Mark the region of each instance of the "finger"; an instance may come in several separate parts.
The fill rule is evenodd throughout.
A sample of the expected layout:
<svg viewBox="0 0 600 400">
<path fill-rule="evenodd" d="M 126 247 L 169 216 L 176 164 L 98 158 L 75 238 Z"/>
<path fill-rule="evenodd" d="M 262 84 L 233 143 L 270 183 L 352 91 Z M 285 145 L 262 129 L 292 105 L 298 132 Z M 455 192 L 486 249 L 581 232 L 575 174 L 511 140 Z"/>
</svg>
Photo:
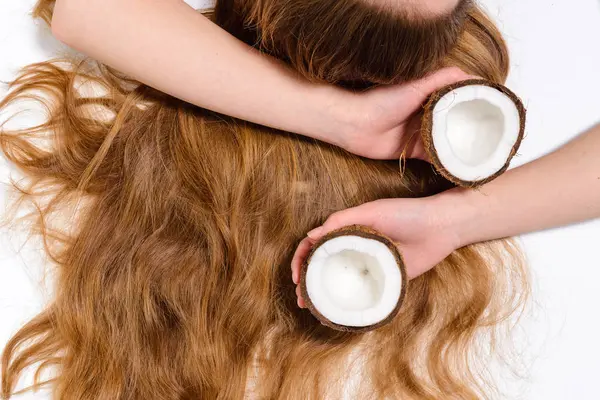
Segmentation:
<svg viewBox="0 0 600 400">
<path fill-rule="evenodd" d="M 441 69 L 421 79 L 410 82 L 406 84 L 406 88 L 410 89 L 409 96 L 402 96 L 404 104 L 409 104 L 417 108 L 424 103 L 433 92 L 447 85 L 476 77 L 468 74 L 456 67 L 450 67 Z"/>
<path fill-rule="evenodd" d="M 314 242 L 311 238 L 307 237 L 300 242 L 296 250 L 291 263 L 292 275 L 292 279 L 295 284 L 298 284 L 300 279 L 300 273 L 301 267 L 309 253 L 311 249 Z"/>
<path fill-rule="evenodd" d="M 299 297 L 297 303 L 300 308 L 306 308 L 306 305 L 304 299 L 301 297 Z"/>
<path fill-rule="evenodd" d="M 425 149 L 425 147 L 420 137 L 419 140 L 416 140 L 412 148 L 412 157 L 410 158 L 413 158 L 425 161 L 430 162 L 430 159 L 428 154 Z"/>
<path fill-rule="evenodd" d="M 316 228 L 308 233 L 308 235 L 314 242 L 328 233 L 332 231 L 346 226 L 355 225 L 364 225 L 371 226 L 375 220 L 372 211 L 373 207 L 373 203 L 366 203 L 359 206 L 336 212 L 329 217 L 321 227 Z"/>
<path fill-rule="evenodd" d="M 301 308 L 305 308 L 305 303 L 301 293 L 301 290 L 300 285 L 297 285 L 296 287 L 297 305 Z"/>
<path fill-rule="evenodd" d="M 401 145 L 399 158 L 413 158 L 428 161 L 428 157 L 421 136 L 420 127 L 421 129 L 421 119 L 422 115 L 419 113 L 411 118 L 405 130 L 403 143 Z"/>
</svg>

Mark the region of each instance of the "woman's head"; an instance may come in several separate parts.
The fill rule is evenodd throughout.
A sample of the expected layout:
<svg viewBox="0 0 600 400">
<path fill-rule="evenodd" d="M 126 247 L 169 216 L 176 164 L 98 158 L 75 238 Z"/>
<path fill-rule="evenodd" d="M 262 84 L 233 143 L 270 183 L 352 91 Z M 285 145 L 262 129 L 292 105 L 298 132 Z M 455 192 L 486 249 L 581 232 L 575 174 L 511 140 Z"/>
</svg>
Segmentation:
<svg viewBox="0 0 600 400">
<path fill-rule="evenodd" d="M 249 393 L 268 399 L 308 399 L 339 398 L 345 383 L 355 398 L 458 399 L 475 398 L 482 393 L 478 347 L 479 333 L 493 335 L 495 326 L 519 305 L 524 274 L 514 247 L 508 242 L 471 246 L 457 251 L 435 269 L 410 283 L 404 306 L 393 323 L 367 335 L 336 333 L 320 325 L 308 312 L 297 309 L 288 265 L 296 245 L 306 233 L 335 211 L 380 198 L 430 195 L 450 186 L 425 163 L 416 161 L 400 171 L 398 163 L 363 159 L 326 144 L 206 112 L 139 84 L 136 88 L 105 67 L 91 68 L 89 63 L 65 68 L 51 62 L 26 68 L 0 109 L 30 94 L 44 93 L 40 100 L 50 112 L 47 124 L 24 131 L 4 131 L 0 136 L 0 146 L 8 158 L 30 179 L 21 187 L 24 198 L 38 204 L 33 216 L 57 267 L 56 295 L 52 304 L 11 339 L 3 354 L 2 394 L 8 396 L 23 369 L 38 362 L 59 367 L 53 388 L 59 399 L 240 399 Z M 376 46 L 365 32 L 381 32 L 371 4 L 354 9 L 346 3 L 327 3 L 341 13 L 358 11 L 354 33 L 346 38 L 342 48 L 322 46 L 310 27 L 323 26 L 325 20 L 300 19 L 294 26 L 298 35 L 282 40 L 279 15 L 266 3 L 218 1 L 216 21 L 244 40 L 273 27 L 267 49 L 310 78 L 336 83 L 393 81 L 427 73 L 425 64 L 413 68 L 398 49 L 396 33 Z M 467 71 L 499 81 L 506 75 L 506 49 L 492 23 L 470 4 L 460 25 L 448 25 L 448 38 L 462 31 L 443 52 L 437 41 L 420 49 L 419 58 L 427 61 L 428 48 L 436 64 L 458 65 Z M 83 79 L 108 89 L 98 98 L 77 91 Z M 54 226 L 52 222 L 76 208 L 76 229 Z M 366 53 L 365 42 L 372 46 L 371 58 L 357 57 L 349 45 L 353 42 Z M 293 7 L 317 19 L 299 0 Z M 332 51 L 330 57 L 317 57 L 318 51 Z M 46 16 L 51 12 L 42 6 L 37 10 Z M 336 20 L 329 8 L 322 13 Z M 222 20 L 227 5 L 231 13 Z"/>
<path fill-rule="evenodd" d="M 244 37 L 246 41 L 268 52 L 289 62 L 291 66 L 310 79 L 352 86 L 370 84 L 389 84 L 418 78 L 440 67 L 445 57 L 457 42 L 473 5 L 471 0 L 418 1 L 396 0 L 225 0 L 217 3 L 217 22 L 233 33 Z"/>
</svg>

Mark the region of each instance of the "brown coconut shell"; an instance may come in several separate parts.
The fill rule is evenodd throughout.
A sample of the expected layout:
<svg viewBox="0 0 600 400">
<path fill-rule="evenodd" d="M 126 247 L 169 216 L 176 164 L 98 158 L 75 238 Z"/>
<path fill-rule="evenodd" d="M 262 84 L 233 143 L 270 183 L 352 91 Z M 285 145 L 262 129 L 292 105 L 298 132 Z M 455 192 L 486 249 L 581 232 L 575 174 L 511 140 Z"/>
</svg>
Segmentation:
<svg viewBox="0 0 600 400">
<path fill-rule="evenodd" d="M 492 181 L 505 172 L 508 168 L 512 159 L 517 152 L 520 146 L 524 136 L 526 121 L 526 110 L 520 98 L 513 92 L 503 85 L 499 84 L 483 79 L 471 79 L 452 84 L 444 87 L 431 94 L 428 100 L 424 106 L 424 112 L 420 132 L 426 153 L 437 172 L 450 181 L 457 185 L 464 187 L 476 187 Z M 449 172 L 441 162 L 433 145 L 433 110 L 440 99 L 453 90 L 466 86 L 472 85 L 481 85 L 493 88 L 507 95 L 514 103 L 519 113 L 520 127 L 518 137 L 503 167 L 494 174 L 484 179 L 476 181 L 466 181 L 458 178 Z"/>
<path fill-rule="evenodd" d="M 403 258 L 401 254 L 392 240 L 386 236 L 368 227 L 360 225 L 351 225 L 331 232 L 326 235 L 316 242 L 312 248 L 308 256 L 301 267 L 300 282 L 301 293 L 307 307 L 313 315 L 324 325 L 339 331 L 359 333 L 373 330 L 387 324 L 392 321 L 399 311 L 404 299 L 408 282 L 406 268 Z M 337 324 L 329 320 L 319 312 L 312 302 L 308 294 L 306 283 L 306 275 L 309 263 L 315 251 L 326 242 L 332 239 L 341 236 L 357 236 L 369 239 L 374 239 L 384 244 L 392 253 L 400 270 L 401 280 L 401 294 L 395 307 L 385 319 L 373 325 L 361 327 L 354 327 Z"/>
</svg>

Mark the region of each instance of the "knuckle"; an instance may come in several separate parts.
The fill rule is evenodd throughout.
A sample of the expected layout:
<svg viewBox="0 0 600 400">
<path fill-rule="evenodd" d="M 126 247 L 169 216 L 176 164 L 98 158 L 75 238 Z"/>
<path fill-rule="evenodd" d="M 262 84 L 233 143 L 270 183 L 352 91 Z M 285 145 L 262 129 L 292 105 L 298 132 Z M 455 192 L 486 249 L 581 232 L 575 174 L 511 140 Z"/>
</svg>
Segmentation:
<svg viewBox="0 0 600 400">
<path fill-rule="evenodd" d="M 329 216 L 325 223 L 325 225 L 331 228 L 333 228 L 337 227 L 342 223 L 343 217 L 342 212 L 335 212 Z"/>
</svg>

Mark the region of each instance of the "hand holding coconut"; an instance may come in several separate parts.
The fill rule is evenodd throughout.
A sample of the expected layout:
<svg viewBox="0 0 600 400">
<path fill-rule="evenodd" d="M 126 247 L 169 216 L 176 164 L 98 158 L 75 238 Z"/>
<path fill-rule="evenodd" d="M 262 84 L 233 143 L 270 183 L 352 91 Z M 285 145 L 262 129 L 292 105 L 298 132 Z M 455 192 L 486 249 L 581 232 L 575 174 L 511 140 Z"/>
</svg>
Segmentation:
<svg viewBox="0 0 600 400">
<path fill-rule="evenodd" d="M 360 225 L 369 227 L 388 236 L 393 242 L 402 256 L 408 279 L 416 277 L 430 269 L 462 244 L 450 220 L 444 213 L 448 211 L 437 207 L 438 202 L 436 197 L 421 199 L 387 199 L 379 200 L 332 214 L 323 225 L 310 232 L 306 238 L 302 240 L 297 249 L 292 262 L 292 278 L 297 285 L 300 281 L 301 267 L 312 249 L 315 243 L 331 232 L 349 225 Z M 299 296 L 298 305 L 304 307 L 305 303 L 303 298 Z M 300 295 L 300 287 L 297 286 L 297 294 Z"/>
<path fill-rule="evenodd" d="M 347 128 L 342 129 L 334 138 L 326 137 L 323 140 L 339 146 L 352 153 L 372 159 L 427 158 L 419 132 L 421 124 L 421 116 L 419 112 L 431 94 L 444 88 L 472 77 L 458 68 L 452 67 L 439 70 L 421 79 L 397 85 L 378 87 L 363 93 L 353 94 L 343 103 L 349 105 L 346 109 L 346 119 L 352 121 Z"/>
<path fill-rule="evenodd" d="M 356 224 L 371 227 L 392 240 L 403 260 L 408 278 L 413 278 L 431 269 L 456 249 L 471 244 L 574 223 L 600 217 L 600 124 L 561 148 L 539 159 L 509 171 L 476 190 L 458 187 L 430 197 L 415 199 L 388 199 L 375 201 L 332 214 L 323 225 L 308 233 L 308 237 L 301 241 L 292 262 L 292 278 L 296 284 L 300 283 L 306 259 L 314 247 L 325 235 L 340 228 Z M 296 291 L 300 308 L 307 306 L 299 284 Z M 411 296 L 409 288 L 405 296 Z"/>
<path fill-rule="evenodd" d="M 391 321 L 400 310 L 403 299 L 407 292 L 407 280 L 421 274 L 442 260 L 461 244 L 449 224 L 446 230 L 444 218 L 435 218 L 434 202 L 417 199 L 383 199 L 336 213 L 329 217 L 323 226 L 315 229 L 300 243 L 292 262 L 292 274 L 300 307 L 308 307 L 315 317 L 323 324 L 337 330 L 359 332 L 375 329 Z"/>
</svg>

